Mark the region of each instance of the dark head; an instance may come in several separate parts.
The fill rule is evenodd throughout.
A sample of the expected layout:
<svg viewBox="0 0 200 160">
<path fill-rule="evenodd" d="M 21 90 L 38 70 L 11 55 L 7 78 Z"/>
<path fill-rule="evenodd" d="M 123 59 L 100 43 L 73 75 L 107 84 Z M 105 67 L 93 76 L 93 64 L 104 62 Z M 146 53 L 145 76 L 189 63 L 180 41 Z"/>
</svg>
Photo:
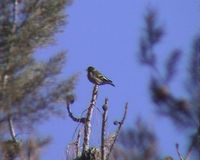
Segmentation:
<svg viewBox="0 0 200 160">
<path fill-rule="evenodd" d="M 90 66 L 87 68 L 88 73 L 89 72 L 94 71 L 96 69 L 94 67 Z"/>
</svg>

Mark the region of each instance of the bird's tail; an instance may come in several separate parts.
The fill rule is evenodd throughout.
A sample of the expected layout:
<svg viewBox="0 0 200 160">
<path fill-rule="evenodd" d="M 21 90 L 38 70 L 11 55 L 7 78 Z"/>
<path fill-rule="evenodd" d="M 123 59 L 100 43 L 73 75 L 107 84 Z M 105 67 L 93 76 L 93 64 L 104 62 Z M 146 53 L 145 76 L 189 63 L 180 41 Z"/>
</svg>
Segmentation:
<svg viewBox="0 0 200 160">
<path fill-rule="evenodd" d="M 111 85 L 114 87 L 116 86 L 112 83 L 108 83 Z"/>
<path fill-rule="evenodd" d="M 109 84 L 113 86 L 114 88 L 115 86 L 111 80 L 109 80 L 105 83 L 108 84 Z"/>
</svg>

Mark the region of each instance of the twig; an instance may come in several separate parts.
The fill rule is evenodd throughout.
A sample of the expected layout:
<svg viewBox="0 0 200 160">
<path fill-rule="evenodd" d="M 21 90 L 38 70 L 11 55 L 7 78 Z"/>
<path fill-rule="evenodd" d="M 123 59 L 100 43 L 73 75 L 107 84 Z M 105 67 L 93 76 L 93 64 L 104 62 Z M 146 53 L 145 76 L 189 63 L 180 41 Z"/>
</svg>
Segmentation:
<svg viewBox="0 0 200 160">
<path fill-rule="evenodd" d="M 16 135 L 14 127 L 11 116 L 9 116 L 8 119 L 8 121 L 10 133 L 11 136 L 13 141 L 16 142 L 17 142 L 16 139 Z"/>
<path fill-rule="evenodd" d="M 125 108 L 123 116 L 121 121 L 119 122 L 118 123 L 118 127 L 115 133 L 115 136 L 113 141 L 110 147 L 109 151 L 107 155 L 106 160 L 109 160 L 109 158 L 115 143 L 119 135 L 119 133 L 124 122 L 127 114 L 128 107 L 128 103 L 126 103 L 125 106 Z"/>
<path fill-rule="evenodd" d="M 80 152 L 80 133 L 81 131 L 79 129 L 77 137 L 75 144 L 76 148 L 76 157 L 78 157 Z"/>
<path fill-rule="evenodd" d="M 20 0 L 16 0 L 14 1 L 13 14 L 13 25 L 12 32 L 15 33 L 16 33 L 17 25 L 17 17 L 19 13 L 19 11 L 18 6 L 20 2 L 18 1 Z"/>
<path fill-rule="evenodd" d="M 72 138 L 73 140 L 75 136 L 79 127 L 81 123 L 79 123 L 75 129 L 74 133 L 73 134 Z M 87 110 L 86 108 L 81 114 L 81 118 L 83 116 L 83 112 L 84 114 Z"/>
<path fill-rule="evenodd" d="M 179 150 L 179 144 L 176 144 L 176 150 L 180 160 L 184 160 L 184 159 L 180 153 Z"/>
<path fill-rule="evenodd" d="M 190 146 L 186 155 L 186 156 L 185 160 L 189 160 L 189 158 L 192 152 L 193 145 L 190 145 Z"/>
<path fill-rule="evenodd" d="M 93 91 L 92 93 L 92 97 L 90 105 L 89 105 L 86 117 L 86 120 L 84 128 L 84 132 L 83 147 L 83 153 L 89 149 L 89 142 L 91 131 L 91 121 L 92 115 L 96 102 L 98 90 L 98 85 L 94 85 Z"/>
<path fill-rule="evenodd" d="M 86 118 L 85 117 L 79 118 L 75 117 L 71 111 L 70 107 L 70 103 L 67 103 L 67 108 L 68 114 L 71 119 L 76 122 L 85 123 L 86 122 Z"/>
<path fill-rule="evenodd" d="M 101 137 L 101 160 L 105 160 L 105 144 L 106 130 L 107 121 L 108 107 L 108 100 L 106 97 L 105 102 L 102 108 L 103 108 L 102 120 L 102 124 Z"/>
<path fill-rule="evenodd" d="M 200 116 L 198 119 L 198 123 L 197 134 L 197 145 L 200 146 Z M 200 158 L 200 151 L 198 155 Z"/>
<path fill-rule="evenodd" d="M 8 120 L 8 116 L 5 116 L 0 119 L 0 124 Z"/>
</svg>

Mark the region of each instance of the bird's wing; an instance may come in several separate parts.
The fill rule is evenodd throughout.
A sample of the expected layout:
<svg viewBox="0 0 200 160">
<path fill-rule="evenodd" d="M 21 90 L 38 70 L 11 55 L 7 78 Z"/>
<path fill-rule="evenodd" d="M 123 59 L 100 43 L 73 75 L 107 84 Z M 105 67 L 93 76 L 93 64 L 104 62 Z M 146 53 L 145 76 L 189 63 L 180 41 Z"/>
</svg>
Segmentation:
<svg viewBox="0 0 200 160">
<path fill-rule="evenodd" d="M 95 69 L 94 76 L 102 80 L 103 81 L 109 81 L 109 79 L 103 75 L 103 74 L 96 70 Z"/>
<path fill-rule="evenodd" d="M 94 78 L 96 83 L 99 84 L 109 84 L 113 86 L 115 86 L 111 80 L 106 77 L 101 73 L 98 71 L 97 70 L 93 71 L 92 75 L 93 73 L 93 78 Z"/>
</svg>

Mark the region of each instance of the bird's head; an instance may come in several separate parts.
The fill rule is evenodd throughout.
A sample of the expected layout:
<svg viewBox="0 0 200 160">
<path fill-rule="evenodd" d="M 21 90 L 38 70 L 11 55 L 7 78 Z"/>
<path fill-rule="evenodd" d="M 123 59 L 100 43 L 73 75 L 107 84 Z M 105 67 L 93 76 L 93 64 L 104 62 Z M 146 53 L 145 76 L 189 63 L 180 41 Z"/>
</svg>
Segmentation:
<svg viewBox="0 0 200 160">
<path fill-rule="evenodd" d="M 89 72 L 94 71 L 96 69 L 94 67 L 90 66 L 87 68 L 88 73 Z"/>
</svg>

